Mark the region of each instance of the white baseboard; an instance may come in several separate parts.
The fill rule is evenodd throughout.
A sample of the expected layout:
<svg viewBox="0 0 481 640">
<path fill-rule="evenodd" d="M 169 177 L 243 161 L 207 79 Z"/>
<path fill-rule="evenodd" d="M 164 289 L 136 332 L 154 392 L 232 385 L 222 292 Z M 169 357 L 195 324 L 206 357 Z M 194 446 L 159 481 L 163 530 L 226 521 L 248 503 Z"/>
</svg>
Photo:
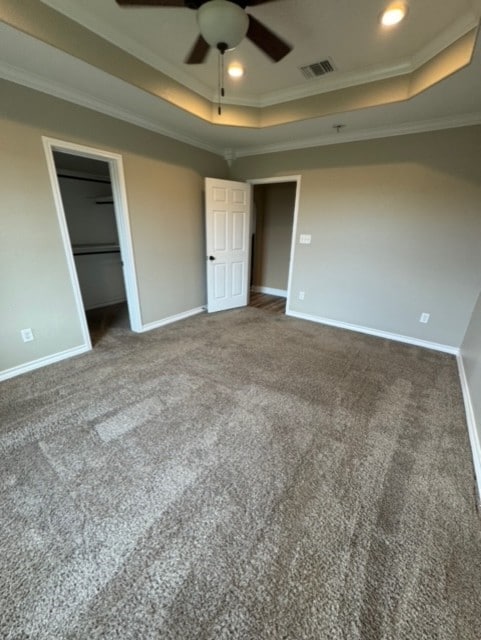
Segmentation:
<svg viewBox="0 0 481 640">
<path fill-rule="evenodd" d="M 283 290 L 274 288 L 259 286 L 252 286 L 251 291 L 258 293 L 262 293 L 275 296 L 287 298 L 287 290 Z"/>
<path fill-rule="evenodd" d="M 458 354 L 457 359 L 459 374 L 463 396 L 469 437 L 471 448 L 473 463 L 477 486 L 478 495 L 477 496 L 478 504 L 481 504 L 481 445 L 472 402 L 471 395 L 464 366 L 462 355 Z"/>
<path fill-rule="evenodd" d="M 205 307 L 198 307 L 163 319 L 146 324 L 143 324 L 141 327 L 140 332 L 145 332 L 182 320 L 201 313 L 205 311 Z"/>
<path fill-rule="evenodd" d="M 459 348 L 452 346 L 423 340 L 407 336 L 392 333 L 352 324 L 311 315 L 287 309 L 286 315 L 318 323 L 374 336 L 425 348 L 451 354 L 457 356 L 459 353 Z"/>
<path fill-rule="evenodd" d="M 91 347 L 88 345 L 82 345 L 82 346 L 67 350 L 5 370 L 0 372 L 0 382 L 8 379 L 68 358 L 90 351 Z M 145 332 L 189 317 L 201 313 L 205 311 L 205 307 L 199 307 L 176 315 L 165 318 L 161 320 L 144 325 L 142 325 L 141 332 Z"/>
<path fill-rule="evenodd" d="M 90 345 L 82 345 L 82 346 L 67 350 L 42 358 L 2 371 L 0 371 L 0 382 L 8 379 L 28 372 L 54 363 L 74 356 L 82 354 L 91 350 Z"/>
</svg>

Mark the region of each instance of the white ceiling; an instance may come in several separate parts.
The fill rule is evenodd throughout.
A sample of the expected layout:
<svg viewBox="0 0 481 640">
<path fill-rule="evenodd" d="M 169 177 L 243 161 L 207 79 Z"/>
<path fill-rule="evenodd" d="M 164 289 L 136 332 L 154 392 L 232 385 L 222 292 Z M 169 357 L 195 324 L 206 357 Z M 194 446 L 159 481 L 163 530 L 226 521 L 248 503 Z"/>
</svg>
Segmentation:
<svg viewBox="0 0 481 640">
<path fill-rule="evenodd" d="M 478 42 L 471 64 L 416 97 L 404 102 L 259 129 L 220 126 L 202 120 L 103 71 L 100 60 L 97 68 L 0 22 L 0 76 L 85 105 L 225 155 L 243 155 L 287 148 L 325 144 L 481 122 L 481 47 Z M 248 10 L 294 46 L 293 52 L 275 65 L 249 41 L 244 41 L 228 56 L 243 63 L 247 75 L 239 82 L 226 84 L 226 102 L 241 105 L 262 106 L 409 72 L 452 43 L 479 22 L 481 0 L 410 0 L 408 18 L 396 29 L 382 30 L 377 17 L 386 4 L 381 0 L 277 0 Z M 198 34 L 195 11 L 182 8 L 122 9 L 112 0 L 42 0 L 46 4 L 207 98 L 215 101 L 217 88 L 217 54 L 213 50 L 203 65 L 186 65 L 182 62 Z M 298 67 L 326 58 L 333 60 L 336 70 L 332 75 L 312 80 L 304 79 Z M 338 134 L 332 126 L 339 123 L 345 125 Z"/>
</svg>

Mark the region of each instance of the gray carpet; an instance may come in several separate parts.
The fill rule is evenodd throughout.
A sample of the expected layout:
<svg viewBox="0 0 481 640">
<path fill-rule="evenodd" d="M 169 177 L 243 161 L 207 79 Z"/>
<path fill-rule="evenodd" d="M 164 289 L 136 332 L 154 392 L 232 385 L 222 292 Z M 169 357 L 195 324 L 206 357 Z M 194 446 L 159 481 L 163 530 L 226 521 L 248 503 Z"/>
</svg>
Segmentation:
<svg viewBox="0 0 481 640">
<path fill-rule="evenodd" d="M 475 505 L 473 474 L 455 360 L 450 356 L 247 308 L 211 316 L 203 315 L 140 336 L 116 326 L 101 337 L 92 353 L 7 381 L 1 385 L 1 540 L 0 635 L 7 639 L 103 639 L 370 640 L 479 639 L 481 635 L 481 527 Z"/>
</svg>

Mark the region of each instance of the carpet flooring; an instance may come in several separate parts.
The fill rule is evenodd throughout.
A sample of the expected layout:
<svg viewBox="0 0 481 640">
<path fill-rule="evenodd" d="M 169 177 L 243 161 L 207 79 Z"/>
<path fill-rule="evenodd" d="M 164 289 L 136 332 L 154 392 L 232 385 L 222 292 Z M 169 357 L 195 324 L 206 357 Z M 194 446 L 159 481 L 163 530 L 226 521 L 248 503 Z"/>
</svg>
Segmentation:
<svg viewBox="0 0 481 640">
<path fill-rule="evenodd" d="M 250 308 L 209 315 L 205 314 L 138 336 L 116 325 L 100 336 L 92 352 L 4 382 L 0 390 L 1 431 L 0 634 L 2 639 L 323 640 L 472 640 L 481 638 L 481 528 L 475 502 L 473 473 L 455 359 L 448 355 L 315 324 Z"/>
</svg>

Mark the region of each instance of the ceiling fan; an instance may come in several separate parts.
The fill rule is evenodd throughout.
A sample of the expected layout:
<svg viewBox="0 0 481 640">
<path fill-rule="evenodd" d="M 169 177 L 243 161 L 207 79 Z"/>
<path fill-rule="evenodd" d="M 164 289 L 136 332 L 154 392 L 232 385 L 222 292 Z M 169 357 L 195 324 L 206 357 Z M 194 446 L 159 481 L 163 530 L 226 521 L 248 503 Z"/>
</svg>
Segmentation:
<svg viewBox="0 0 481 640">
<path fill-rule="evenodd" d="M 160 7 L 183 7 L 196 10 L 200 34 L 185 60 L 185 64 L 198 64 L 204 62 L 211 47 L 215 47 L 222 55 L 225 51 L 235 48 L 245 36 L 275 62 L 279 61 L 291 51 L 292 47 L 284 41 L 261 22 L 245 11 L 247 7 L 263 4 L 276 0 L 115 0 L 121 6 L 139 7 L 143 6 Z"/>
</svg>

